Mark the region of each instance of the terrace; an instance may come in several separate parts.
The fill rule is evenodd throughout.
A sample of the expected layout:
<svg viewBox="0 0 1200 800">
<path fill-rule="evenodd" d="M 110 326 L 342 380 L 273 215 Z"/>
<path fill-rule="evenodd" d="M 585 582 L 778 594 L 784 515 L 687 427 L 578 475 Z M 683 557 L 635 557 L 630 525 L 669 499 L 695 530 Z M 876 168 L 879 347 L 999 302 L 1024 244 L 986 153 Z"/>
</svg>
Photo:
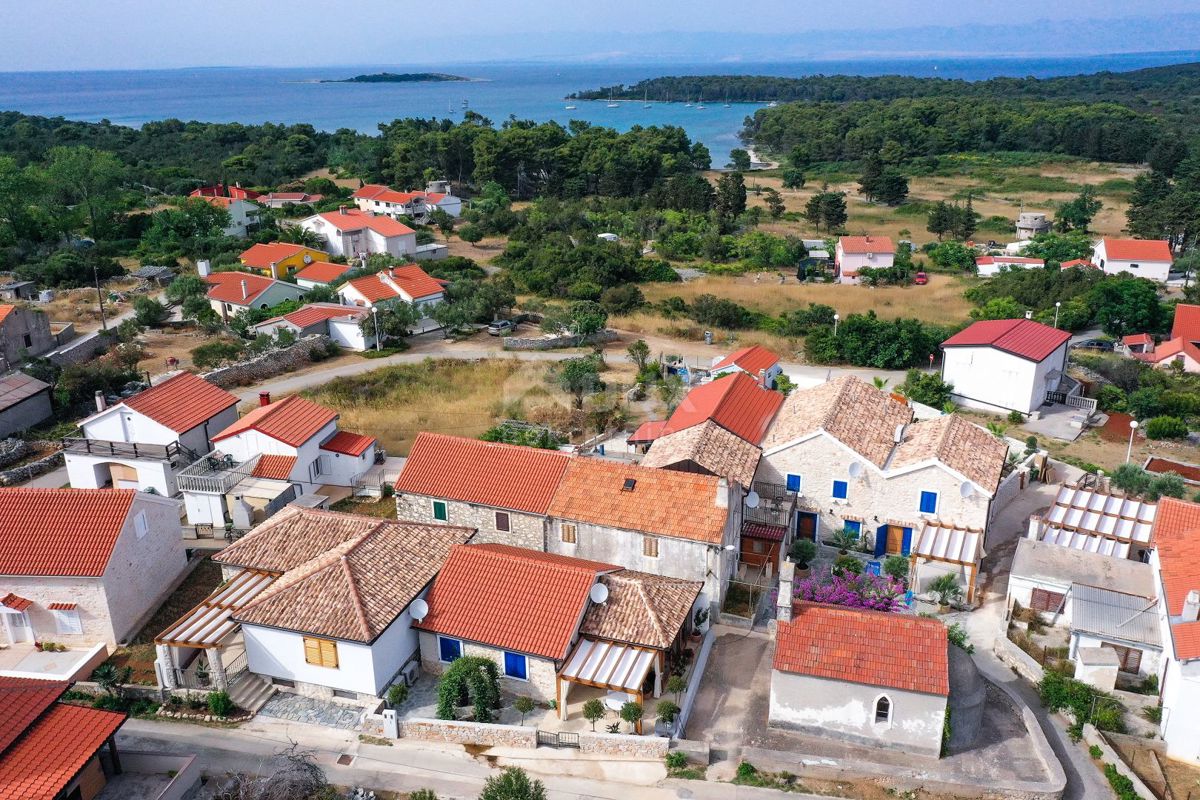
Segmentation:
<svg viewBox="0 0 1200 800">
<path fill-rule="evenodd" d="M 177 475 L 177 486 L 181 492 L 194 492 L 214 494 L 225 494 L 240 482 L 251 477 L 257 465 L 260 455 L 239 463 L 230 455 L 214 451 L 200 458 Z"/>
</svg>

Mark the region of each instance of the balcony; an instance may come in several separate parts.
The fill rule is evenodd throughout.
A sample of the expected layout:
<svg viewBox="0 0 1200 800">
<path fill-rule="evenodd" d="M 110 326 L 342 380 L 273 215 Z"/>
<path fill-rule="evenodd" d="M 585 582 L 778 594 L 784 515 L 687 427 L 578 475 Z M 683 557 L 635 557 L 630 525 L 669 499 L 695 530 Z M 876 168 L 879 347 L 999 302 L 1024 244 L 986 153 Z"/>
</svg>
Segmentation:
<svg viewBox="0 0 1200 800">
<path fill-rule="evenodd" d="M 169 462 L 172 467 L 179 468 L 194 463 L 199 456 L 193 451 L 177 442 L 163 445 L 110 441 L 73 437 L 66 437 L 61 440 L 65 453 L 109 458 L 138 459 Z"/>
<path fill-rule="evenodd" d="M 743 523 L 760 523 L 790 528 L 798 496 L 781 484 L 762 482 L 754 482 L 750 489 L 760 497 L 757 507 L 743 506 Z"/>
<path fill-rule="evenodd" d="M 214 494 L 225 494 L 241 481 L 251 476 L 259 459 L 259 455 L 240 463 L 234 460 L 232 456 L 215 451 L 199 459 L 176 475 L 177 488 L 182 492 L 194 492 Z"/>
</svg>

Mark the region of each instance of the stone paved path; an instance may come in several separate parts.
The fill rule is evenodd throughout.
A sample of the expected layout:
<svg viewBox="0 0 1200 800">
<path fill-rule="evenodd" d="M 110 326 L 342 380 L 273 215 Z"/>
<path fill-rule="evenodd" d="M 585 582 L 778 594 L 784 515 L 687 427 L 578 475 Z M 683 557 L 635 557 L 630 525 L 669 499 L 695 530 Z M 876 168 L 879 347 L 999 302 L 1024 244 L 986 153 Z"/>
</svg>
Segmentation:
<svg viewBox="0 0 1200 800">
<path fill-rule="evenodd" d="M 350 730 L 357 728 L 362 713 L 362 709 L 306 697 L 286 692 L 279 692 L 270 698 L 258 713 L 263 716 Z"/>
</svg>

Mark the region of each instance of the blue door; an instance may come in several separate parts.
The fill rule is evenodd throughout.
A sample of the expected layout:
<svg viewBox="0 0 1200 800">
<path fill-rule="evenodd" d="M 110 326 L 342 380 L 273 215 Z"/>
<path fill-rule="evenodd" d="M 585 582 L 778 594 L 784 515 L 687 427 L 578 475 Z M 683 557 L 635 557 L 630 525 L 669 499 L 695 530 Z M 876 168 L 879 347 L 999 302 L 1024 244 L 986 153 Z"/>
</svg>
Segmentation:
<svg viewBox="0 0 1200 800">
<path fill-rule="evenodd" d="M 796 538 L 817 541 L 818 523 L 818 514 L 810 512 L 803 512 L 797 511 L 797 521 Z"/>
</svg>

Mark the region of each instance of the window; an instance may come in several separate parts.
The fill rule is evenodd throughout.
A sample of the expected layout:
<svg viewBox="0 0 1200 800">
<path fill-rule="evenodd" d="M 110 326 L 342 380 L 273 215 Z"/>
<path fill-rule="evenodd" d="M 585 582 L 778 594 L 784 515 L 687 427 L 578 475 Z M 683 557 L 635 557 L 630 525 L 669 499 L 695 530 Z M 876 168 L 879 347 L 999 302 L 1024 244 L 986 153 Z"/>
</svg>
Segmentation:
<svg viewBox="0 0 1200 800">
<path fill-rule="evenodd" d="M 577 534 L 576 525 L 572 523 L 562 523 L 560 529 L 561 541 L 564 543 L 575 544 L 577 541 Z"/>
<path fill-rule="evenodd" d="M 875 705 L 875 724 L 881 723 L 886 724 L 890 722 L 891 710 L 892 705 L 890 700 L 886 695 L 878 698 Z"/>
<path fill-rule="evenodd" d="M 861 537 L 862 522 L 857 520 L 848 520 L 843 520 L 843 528 L 851 531 L 857 536 Z"/>
<path fill-rule="evenodd" d="M 148 532 L 148 524 L 145 512 L 140 510 L 134 517 L 134 526 L 136 535 L 138 539 L 144 538 Z"/>
<path fill-rule="evenodd" d="M 332 692 L 333 697 L 342 699 L 353 700 L 358 700 L 358 694 L 353 691 L 338 689 L 333 689 Z"/>
<path fill-rule="evenodd" d="M 303 637 L 304 652 L 306 663 L 327 668 L 338 668 L 337 643 L 333 640 L 310 637 Z"/>
<path fill-rule="evenodd" d="M 832 497 L 835 499 L 846 499 L 848 495 L 848 485 L 847 481 L 838 480 L 834 480 L 832 487 Z"/>
<path fill-rule="evenodd" d="M 793 493 L 800 493 L 802 486 L 802 476 L 795 474 L 786 474 L 786 491 Z"/>
<path fill-rule="evenodd" d="M 647 557 L 657 558 L 659 554 L 658 538 L 651 536 L 643 536 L 643 555 Z"/>
<path fill-rule="evenodd" d="M 1065 597 L 1063 593 L 1054 592 L 1038 588 L 1034 588 L 1031 594 L 1030 608 L 1035 611 L 1042 612 L 1056 612 L 1060 607 Z"/>
<path fill-rule="evenodd" d="M 432 503 L 432 512 L 435 520 L 444 522 L 448 520 L 448 507 L 446 502 L 441 500 L 434 500 Z"/>
<path fill-rule="evenodd" d="M 526 658 L 523 654 L 510 652 L 504 652 L 504 672 L 505 676 L 521 680 L 527 680 L 527 662 Z"/>
<path fill-rule="evenodd" d="M 314 459 L 310 467 L 310 474 L 314 479 L 320 476 L 329 474 L 330 470 L 330 463 L 328 455 L 320 455 Z"/>
<path fill-rule="evenodd" d="M 31 348 L 33 344 L 32 338 L 30 334 L 27 333 L 23 335 L 23 343 L 25 348 Z"/>
<path fill-rule="evenodd" d="M 454 639 L 440 636 L 438 637 L 439 655 L 439 660 L 444 663 L 450 663 L 456 660 L 462 656 L 462 645 L 461 641 Z"/>
<path fill-rule="evenodd" d="M 67 610 L 52 610 L 52 615 L 55 621 L 56 627 L 57 634 L 82 634 L 82 628 L 80 618 L 77 610 L 73 609 Z"/>
<path fill-rule="evenodd" d="M 508 513 L 504 512 L 495 512 L 495 528 L 497 531 L 506 532 L 510 531 L 510 518 Z"/>
<path fill-rule="evenodd" d="M 1139 673 L 1142 654 L 1142 650 L 1106 643 L 1102 643 L 1102 647 L 1111 649 L 1117 653 L 1119 661 L 1119 670 L 1124 673 L 1137 675 Z"/>
<path fill-rule="evenodd" d="M 929 514 L 933 514 L 937 513 L 938 496 L 936 492 L 928 491 L 921 491 L 920 496 L 919 508 L 920 513 Z"/>
</svg>

